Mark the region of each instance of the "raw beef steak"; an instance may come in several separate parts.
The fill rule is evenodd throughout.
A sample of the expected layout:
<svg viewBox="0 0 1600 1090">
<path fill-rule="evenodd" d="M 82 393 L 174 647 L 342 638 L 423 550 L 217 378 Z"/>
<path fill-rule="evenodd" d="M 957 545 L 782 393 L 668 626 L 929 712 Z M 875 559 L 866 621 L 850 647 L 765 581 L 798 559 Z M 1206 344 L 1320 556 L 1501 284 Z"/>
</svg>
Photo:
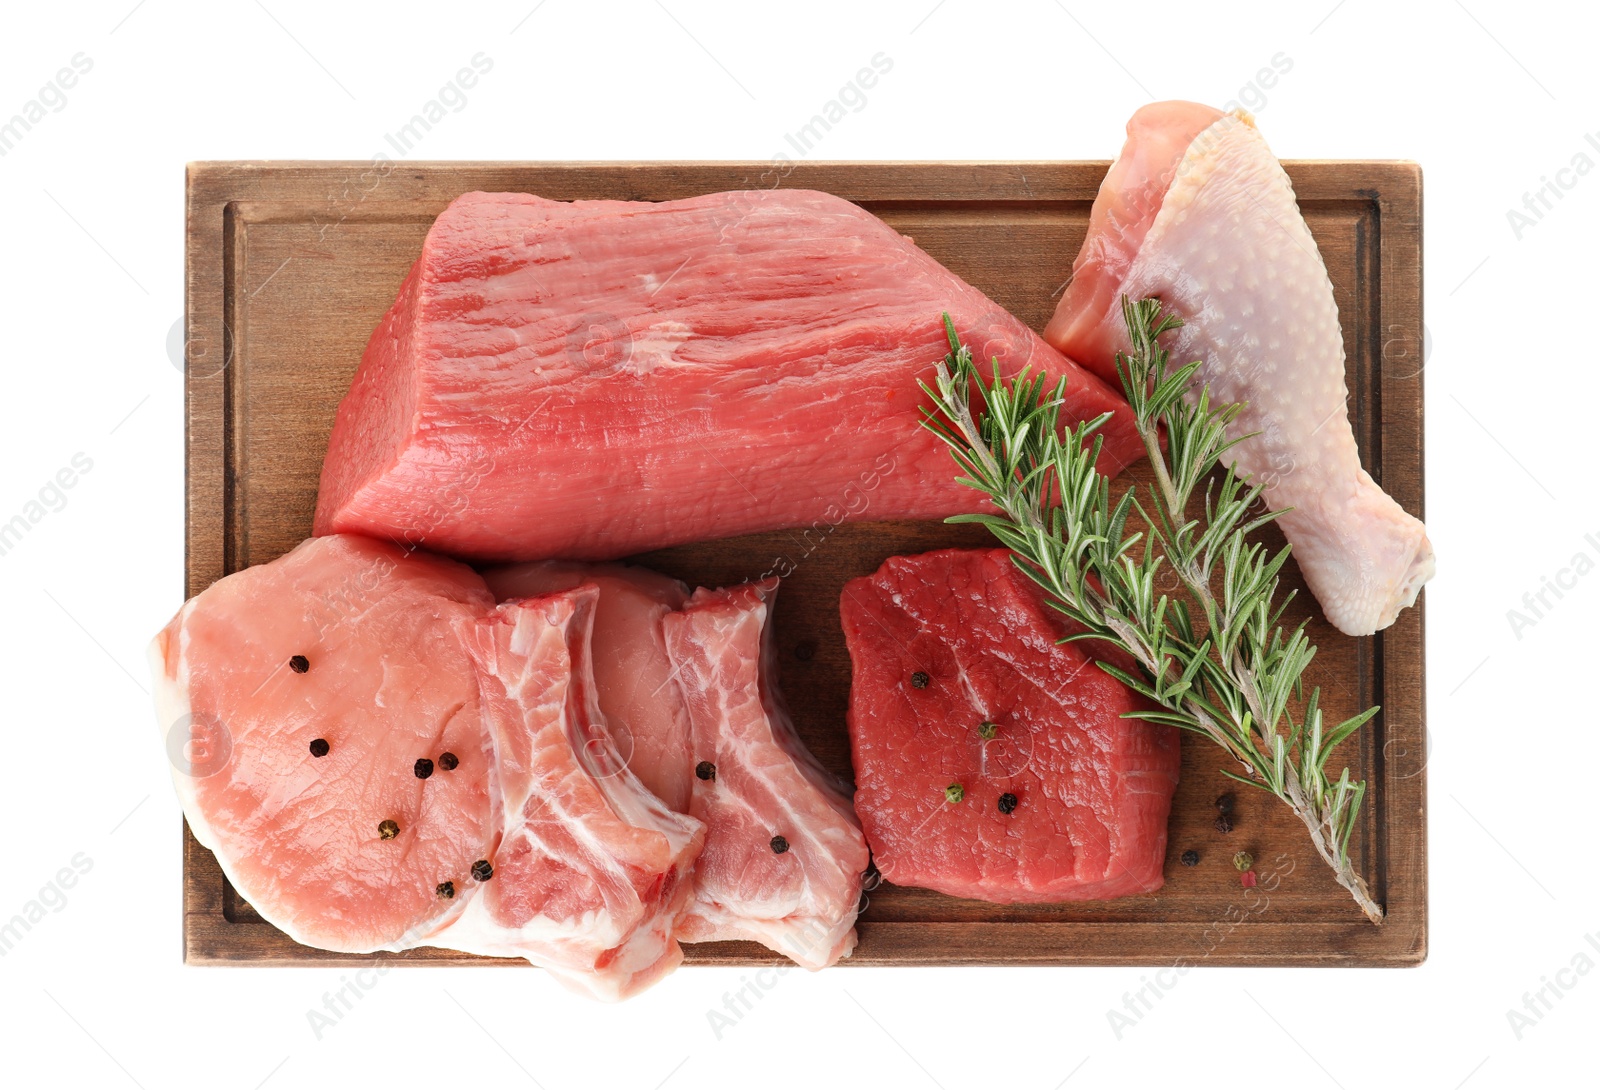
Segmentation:
<svg viewBox="0 0 1600 1090">
<path fill-rule="evenodd" d="M 887 882 L 1002 903 L 1100 899 L 1154 891 L 1161 886 L 1168 812 L 1180 769 L 1176 729 L 1120 718 L 1139 698 L 1095 666 L 1079 643 L 1057 644 L 1062 629 L 1030 579 L 1015 567 L 1007 550 L 950 550 L 890 559 L 874 574 L 847 583 L 841 598 L 842 621 L 853 666 L 849 724 L 857 786 L 855 802 L 877 865 Z"/>
</svg>

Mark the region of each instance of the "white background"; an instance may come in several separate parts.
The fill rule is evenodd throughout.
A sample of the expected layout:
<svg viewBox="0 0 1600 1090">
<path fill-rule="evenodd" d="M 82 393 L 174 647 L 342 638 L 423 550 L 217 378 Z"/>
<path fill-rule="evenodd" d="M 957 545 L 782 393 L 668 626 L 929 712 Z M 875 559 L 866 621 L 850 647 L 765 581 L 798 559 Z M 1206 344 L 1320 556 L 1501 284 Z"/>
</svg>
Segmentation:
<svg viewBox="0 0 1600 1090">
<path fill-rule="evenodd" d="M 1594 244 L 1600 177 L 1586 175 L 1519 241 L 1506 213 L 1583 150 L 1598 163 L 1594 15 L 1518 3 L 1329 1 L 1308 6 L 1019 2 L 718 4 L 703 0 L 459 4 L 116 0 L 105 3 L 6 5 L 0 35 L 0 120 L 19 108 L 79 52 L 94 68 L 0 160 L 0 303 L 5 321 L 0 521 L 11 518 L 78 452 L 94 467 L 0 564 L 5 620 L 0 920 L 18 911 L 81 852 L 93 867 L 0 963 L 0 1079 L 10 1085 L 247 1087 L 485 1084 L 549 1087 L 820 1086 L 871 1080 L 893 1087 L 1226 1086 L 1257 1080 L 1311 1087 L 1592 1085 L 1600 971 L 1583 978 L 1519 1039 L 1506 1016 L 1600 934 L 1594 850 L 1596 575 L 1583 577 L 1534 625 L 1514 633 L 1506 614 L 1581 552 L 1600 559 L 1600 511 L 1594 497 Z M 367 158 L 478 51 L 495 67 L 412 154 L 431 159 L 767 159 L 879 51 L 894 68 L 812 154 L 833 159 L 1109 159 L 1130 113 L 1154 97 L 1229 102 L 1280 52 L 1293 63 L 1256 113 L 1281 157 L 1417 159 L 1426 175 L 1428 525 L 1441 561 L 1429 606 L 1431 959 L 1413 971 L 1204 970 L 1190 975 L 1119 1041 L 1106 1019 L 1147 970 L 850 970 L 789 974 L 719 1041 L 705 1013 L 740 984 L 740 971 L 686 970 L 620 1008 L 577 1001 L 533 971 L 392 971 L 319 1041 L 307 1022 L 340 971 L 187 969 L 180 959 L 178 812 L 147 697 L 141 648 L 181 602 L 182 380 L 167 343 L 182 307 L 183 163 L 194 159 Z"/>
</svg>

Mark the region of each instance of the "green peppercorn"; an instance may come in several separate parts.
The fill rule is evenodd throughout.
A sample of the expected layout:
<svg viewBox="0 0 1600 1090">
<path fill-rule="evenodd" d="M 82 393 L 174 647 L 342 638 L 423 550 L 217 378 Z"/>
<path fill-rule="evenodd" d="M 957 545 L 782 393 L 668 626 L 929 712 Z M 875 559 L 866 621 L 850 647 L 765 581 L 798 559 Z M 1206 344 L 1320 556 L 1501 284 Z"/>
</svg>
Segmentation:
<svg viewBox="0 0 1600 1090">
<path fill-rule="evenodd" d="M 978 732 L 981 738 L 985 740 L 991 740 L 995 738 L 997 734 L 997 725 L 991 721 L 985 720 L 978 725 Z"/>
<path fill-rule="evenodd" d="M 1237 870 L 1241 871 L 1246 871 L 1250 870 L 1254 862 L 1253 857 L 1248 851 L 1239 851 L 1233 857 L 1233 863 Z"/>
<path fill-rule="evenodd" d="M 964 787 L 958 783 L 952 783 L 946 787 L 944 792 L 947 802 L 954 803 L 960 803 L 964 798 Z"/>
</svg>

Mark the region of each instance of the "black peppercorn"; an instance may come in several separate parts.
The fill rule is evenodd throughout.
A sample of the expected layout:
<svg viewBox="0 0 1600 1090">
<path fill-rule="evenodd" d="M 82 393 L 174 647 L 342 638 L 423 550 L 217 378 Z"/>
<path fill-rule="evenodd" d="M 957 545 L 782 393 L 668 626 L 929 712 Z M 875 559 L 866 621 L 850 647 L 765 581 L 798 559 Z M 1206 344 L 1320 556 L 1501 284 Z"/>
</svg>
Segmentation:
<svg viewBox="0 0 1600 1090">
<path fill-rule="evenodd" d="M 711 762 L 707 761 L 702 761 L 697 764 L 695 771 L 696 775 L 700 780 L 705 781 L 714 780 L 716 775 L 715 765 Z"/>
<path fill-rule="evenodd" d="M 1226 813 L 1221 813 L 1215 820 L 1214 825 L 1218 832 L 1226 834 L 1232 832 L 1234 828 L 1234 823 L 1232 818 Z"/>
<path fill-rule="evenodd" d="M 1015 794 L 1007 792 L 999 796 L 997 804 L 999 812 L 1003 814 L 1008 815 L 1014 812 L 1018 804 L 1018 800 Z"/>
<path fill-rule="evenodd" d="M 436 895 L 442 898 L 449 899 L 454 897 L 455 893 L 454 884 L 450 881 L 440 883 L 436 887 Z"/>
<path fill-rule="evenodd" d="M 309 747 L 310 752 L 313 757 L 320 758 L 327 755 L 330 750 L 330 745 L 326 739 L 318 738 L 311 741 Z"/>
<path fill-rule="evenodd" d="M 1187 867 L 1192 867 L 1197 865 L 1200 859 L 1198 851 L 1190 849 L 1183 852 L 1180 858 L 1180 862 Z"/>
<path fill-rule="evenodd" d="M 781 835 L 776 835 L 771 838 L 770 847 L 775 854 L 783 854 L 789 850 L 789 842 Z"/>
<path fill-rule="evenodd" d="M 378 827 L 380 839 L 385 840 L 392 840 L 399 834 L 400 828 L 397 822 L 392 819 L 386 819 L 380 823 Z"/>
<path fill-rule="evenodd" d="M 479 860 L 474 863 L 471 869 L 471 873 L 473 878 L 480 882 L 486 882 L 493 876 L 493 869 L 490 863 L 486 860 Z"/>
<path fill-rule="evenodd" d="M 794 649 L 794 656 L 800 661 L 804 662 L 809 661 L 814 657 L 816 650 L 816 645 L 814 641 L 809 640 L 805 640 L 798 643 Z"/>
<path fill-rule="evenodd" d="M 925 689 L 930 683 L 930 676 L 926 673 L 922 671 L 916 671 L 911 676 L 911 683 L 914 688 L 919 689 Z"/>
<path fill-rule="evenodd" d="M 459 761 L 456 755 L 450 752 L 446 752 L 440 755 L 438 763 L 440 768 L 446 771 L 452 771 L 458 767 Z"/>
<path fill-rule="evenodd" d="M 420 758 L 415 761 L 413 770 L 416 777 L 420 779 L 427 779 L 433 774 L 434 768 L 434 764 L 432 760 L 427 758 Z"/>
<path fill-rule="evenodd" d="M 290 658 L 289 665 L 292 671 L 298 674 L 305 674 L 309 669 L 309 661 L 305 655 L 297 654 Z"/>
<path fill-rule="evenodd" d="M 1227 792 L 1217 797 L 1214 803 L 1215 808 L 1220 812 L 1226 814 L 1234 813 L 1236 797 L 1232 792 Z"/>
</svg>

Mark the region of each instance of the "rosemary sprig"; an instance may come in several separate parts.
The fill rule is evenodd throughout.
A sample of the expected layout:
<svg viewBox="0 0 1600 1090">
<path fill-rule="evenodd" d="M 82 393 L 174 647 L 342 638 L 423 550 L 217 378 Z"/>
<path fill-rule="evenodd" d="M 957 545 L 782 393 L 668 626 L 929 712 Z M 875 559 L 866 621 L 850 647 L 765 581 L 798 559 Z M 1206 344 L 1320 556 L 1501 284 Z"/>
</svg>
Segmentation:
<svg viewBox="0 0 1600 1090">
<path fill-rule="evenodd" d="M 1279 572 L 1291 553 L 1288 545 L 1273 554 L 1249 536 L 1284 512 L 1257 513 L 1263 488 L 1217 470 L 1239 438 L 1227 436 L 1242 406 L 1211 404 L 1208 388 L 1197 382 L 1198 361 L 1173 369 L 1158 338 L 1181 324 L 1154 300 L 1124 301 L 1122 310 L 1132 349 L 1116 358 L 1119 375 L 1154 472 L 1148 511 L 1132 488 L 1112 502 L 1110 480 L 1096 468 L 1108 413 L 1062 433 L 1058 426 L 1066 380 L 1049 391 L 1044 375 L 1003 380 L 996 361 L 993 380 L 985 381 L 945 315 L 951 353 L 939 364 L 923 423 L 950 447 L 961 474 L 957 481 L 986 493 L 1000 513 L 958 516 L 948 521 L 983 524 L 1012 552 L 1017 565 L 1044 589 L 1051 604 L 1082 628 L 1072 639 L 1107 639 L 1137 662 L 1137 676 L 1103 661 L 1097 665 L 1160 707 L 1128 716 L 1199 732 L 1226 750 L 1242 770 L 1223 774 L 1282 799 L 1305 824 L 1318 851 L 1373 924 L 1384 916 L 1350 861 L 1349 847 L 1367 785 L 1344 770 L 1331 781 L 1326 766 L 1334 749 L 1378 713 L 1376 706 L 1326 730 L 1315 687 L 1305 699 L 1301 679 L 1316 652 L 1302 623 L 1286 631 L 1280 622 L 1293 594 L 1278 596 Z M 1203 517 L 1187 514 L 1198 490 L 1203 495 Z M 1163 571 L 1171 574 L 1172 595 L 1156 588 Z M 1143 531 L 1129 529 L 1130 515 L 1138 515 Z M 982 403 L 977 416 L 972 413 L 974 387 Z"/>
</svg>

